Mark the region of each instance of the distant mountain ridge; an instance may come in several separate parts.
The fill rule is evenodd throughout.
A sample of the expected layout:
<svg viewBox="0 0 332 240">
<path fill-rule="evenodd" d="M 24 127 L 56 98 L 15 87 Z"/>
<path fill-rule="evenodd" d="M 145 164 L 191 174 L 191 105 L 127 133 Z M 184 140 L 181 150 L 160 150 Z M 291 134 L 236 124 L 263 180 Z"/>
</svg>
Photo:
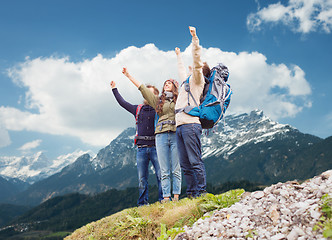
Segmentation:
<svg viewBox="0 0 332 240">
<path fill-rule="evenodd" d="M 212 130 L 202 135 L 202 153 L 207 172 L 207 181 L 212 184 L 219 184 L 230 181 L 250 180 L 248 181 L 264 184 L 270 184 L 279 181 L 284 181 L 296 179 L 306 179 L 332 168 L 332 142 L 309 134 L 304 134 L 289 125 L 280 124 L 266 117 L 262 111 L 255 110 L 248 114 L 229 115 Z M 134 142 L 135 128 L 129 128 L 124 131 L 106 147 L 100 150 L 94 159 L 88 154 L 82 155 L 73 163 L 64 168 L 59 172 L 34 184 L 25 191 L 11 198 L 10 202 L 18 204 L 27 203 L 34 205 L 58 195 L 76 192 L 93 194 L 111 189 L 124 189 L 128 187 L 137 186 L 136 153 Z M 152 174 L 149 181 L 153 185 L 155 180 Z M 316 156 L 314 161 L 307 156 Z"/>
<path fill-rule="evenodd" d="M 291 131 L 299 131 L 289 125 L 280 124 L 266 117 L 261 110 L 255 110 L 248 114 L 232 115 L 226 116 L 225 121 L 218 124 L 214 129 L 212 135 L 203 135 L 202 140 L 202 157 L 207 158 L 211 156 L 222 156 L 226 159 L 242 146 L 252 143 L 256 144 L 260 142 L 272 141 L 279 134 L 286 134 Z M 216 144 L 209 144 L 214 143 Z"/>
<path fill-rule="evenodd" d="M 70 154 L 60 156 L 56 159 L 52 160 L 47 157 L 44 153 L 40 151 L 35 154 L 19 157 L 0 157 L 0 176 L 1 176 L 7 179 L 19 179 L 24 182 L 31 184 L 46 178 L 60 171 L 64 167 L 72 163 L 80 156 L 85 152 L 81 151 L 76 151 Z"/>
<path fill-rule="evenodd" d="M 29 185 L 23 182 L 18 179 L 10 179 L 8 180 L 0 176 L 0 202 L 4 200 L 17 194 L 23 190 L 21 189 L 26 189 L 28 186 Z"/>
</svg>

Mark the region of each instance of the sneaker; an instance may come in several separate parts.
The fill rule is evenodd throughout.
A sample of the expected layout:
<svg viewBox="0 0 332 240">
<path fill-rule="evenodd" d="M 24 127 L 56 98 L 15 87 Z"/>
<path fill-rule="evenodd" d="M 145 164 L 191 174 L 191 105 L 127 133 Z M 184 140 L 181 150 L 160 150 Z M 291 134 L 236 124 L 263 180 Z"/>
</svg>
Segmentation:
<svg viewBox="0 0 332 240">
<path fill-rule="evenodd" d="M 194 199 L 196 197 L 192 194 L 187 194 L 187 197 L 190 199 Z"/>
<path fill-rule="evenodd" d="M 205 189 L 204 191 L 200 191 L 197 195 L 197 197 L 204 197 L 207 193 L 207 192 Z"/>
<path fill-rule="evenodd" d="M 170 199 L 168 198 L 169 199 L 165 199 L 161 200 L 162 205 L 164 203 L 170 202 Z"/>
</svg>

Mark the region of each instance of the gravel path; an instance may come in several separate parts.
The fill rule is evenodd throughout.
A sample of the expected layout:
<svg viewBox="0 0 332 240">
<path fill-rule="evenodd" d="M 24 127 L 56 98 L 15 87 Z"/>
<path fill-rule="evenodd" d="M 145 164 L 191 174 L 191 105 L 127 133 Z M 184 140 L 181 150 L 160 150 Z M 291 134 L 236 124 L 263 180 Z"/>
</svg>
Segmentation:
<svg viewBox="0 0 332 240">
<path fill-rule="evenodd" d="M 191 227 L 185 227 L 185 233 L 181 233 L 175 238 L 176 240 L 209 239 L 265 239 L 278 240 L 285 239 L 289 240 L 320 239 L 324 239 L 321 232 L 313 231 L 313 227 L 322 215 L 319 209 L 321 197 L 325 194 L 332 196 L 332 169 L 301 184 L 295 181 L 291 181 L 284 183 L 278 183 L 266 188 L 262 191 L 258 191 L 251 193 L 245 193 L 241 201 L 228 208 L 222 209 L 214 212 L 211 216 L 200 219 Z"/>
</svg>

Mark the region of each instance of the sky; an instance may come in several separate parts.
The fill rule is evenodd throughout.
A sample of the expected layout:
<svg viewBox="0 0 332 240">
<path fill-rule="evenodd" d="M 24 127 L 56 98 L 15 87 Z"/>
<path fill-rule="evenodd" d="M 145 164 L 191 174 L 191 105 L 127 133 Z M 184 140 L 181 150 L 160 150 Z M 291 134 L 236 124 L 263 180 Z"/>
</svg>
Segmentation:
<svg viewBox="0 0 332 240">
<path fill-rule="evenodd" d="M 126 128 L 135 126 L 134 117 L 119 106 L 114 99 L 109 83 L 115 81 L 119 91 L 128 102 L 137 104 L 143 101 L 139 91 L 121 72 L 124 66 L 138 80 L 145 84 L 155 84 L 160 90 L 165 79 L 178 78 L 175 47 L 180 47 L 186 67 L 191 65 L 191 36 L 187 26 L 196 27 L 202 50 L 202 57 L 211 67 L 222 61 L 230 70 L 229 83 L 234 91 L 227 114 L 248 113 L 255 109 L 263 110 L 265 115 L 280 123 L 289 124 L 302 132 L 325 138 L 332 135 L 332 43 L 332 0 L 298 0 L 270 1 L 260 0 L 162 1 L 60 0 L 0 0 L 0 158 L 30 155 L 42 151 L 49 159 L 77 151 L 92 151 L 96 153 L 108 144 Z"/>
</svg>

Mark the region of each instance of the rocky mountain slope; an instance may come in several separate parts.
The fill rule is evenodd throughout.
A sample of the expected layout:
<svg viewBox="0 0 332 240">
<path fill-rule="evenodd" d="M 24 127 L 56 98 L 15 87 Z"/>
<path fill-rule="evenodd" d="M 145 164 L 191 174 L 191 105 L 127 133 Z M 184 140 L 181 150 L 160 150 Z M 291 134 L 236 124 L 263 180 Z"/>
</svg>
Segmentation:
<svg viewBox="0 0 332 240">
<path fill-rule="evenodd" d="M 321 231 L 313 231 L 314 227 L 319 221 L 322 215 L 322 196 L 329 196 L 329 206 L 331 215 L 332 201 L 332 170 L 328 171 L 301 184 L 295 181 L 283 183 L 279 183 L 266 188 L 264 190 L 246 194 L 241 201 L 227 208 L 216 211 L 210 216 L 205 219 L 201 218 L 191 227 L 185 227 L 185 233 L 182 233 L 174 239 L 180 240 L 209 239 L 245 239 L 250 237 L 252 239 L 265 239 L 278 240 L 285 239 L 289 240 L 304 239 L 324 239 Z"/>
<path fill-rule="evenodd" d="M 117 239 L 174 239 L 178 240 L 215 239 L 246 239 L 250 240 L 259 239 L 279 240 L 330 239 L 332 235 L 332 169 L 310 179 L 306 180 L 302 184 L 297 181 L 290 181 L 275 184 L 256 192 L 244 192 L 243 189 L 232 190 L 219 195 L 208 194 L 195 199 L 184 198 L 177 202 L 170 202 L 162 204 L 158 203 L 143 207 L 130 208 L 88 224 L 78 229 L 64 239 L 87 239 L 91 238 L 100 239 L 108 238 Z"/>
<path fill-rule="evenodd" d="M 0 176 L 0 202 L 6 199 L 19 193 L 22 189 L 26 189 L 28 186 L 27 184 L 23 182 L 18 179 L 8 179 L 8 180 Z"/>
</svg>

